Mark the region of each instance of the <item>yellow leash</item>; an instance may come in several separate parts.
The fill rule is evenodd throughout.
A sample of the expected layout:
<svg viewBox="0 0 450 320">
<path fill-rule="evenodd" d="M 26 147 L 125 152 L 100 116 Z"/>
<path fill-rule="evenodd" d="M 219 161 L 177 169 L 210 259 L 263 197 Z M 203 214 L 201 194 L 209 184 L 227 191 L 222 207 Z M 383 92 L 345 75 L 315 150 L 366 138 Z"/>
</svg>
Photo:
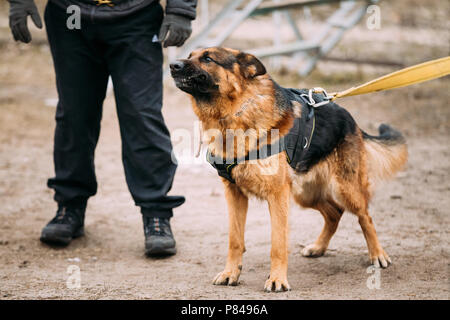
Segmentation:
<svg viewBox="0 0 450 320">
<path fill-rule="evenodd" d="M 325 101 L 317 103 L 316 104 L 312 98 L 312 93 L 323 93 L 328 101 L 332 101 L 338 98 L 363 94 L 391 89 L 410 85 L 442 77 L 450 74 L 450 56 L 430 61 L 402 69 L 368 82 L 359 86 L 353 87 L 343 91 L 329 94 L 322 88 L 315 88 L 310 90 L 309 98 L 310 102 L 314 102 L 313 105 L 317 107 L 326 103 Z"/>
</svg>

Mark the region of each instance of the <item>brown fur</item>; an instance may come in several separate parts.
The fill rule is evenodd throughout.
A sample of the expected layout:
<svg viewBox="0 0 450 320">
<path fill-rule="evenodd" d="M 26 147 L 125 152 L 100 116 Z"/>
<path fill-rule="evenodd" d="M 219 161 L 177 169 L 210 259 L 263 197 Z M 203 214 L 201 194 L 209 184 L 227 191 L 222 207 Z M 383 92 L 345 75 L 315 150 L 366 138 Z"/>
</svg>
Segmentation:
<svg viewBox="0 0 450 320">
<path fill-rule="evenodd" d="M 245 250 L 244 239 L 244 231 L 249 196 L 255 196 L 268 202 L 271 217 L 272 231 L 271 267 L 269 279 L 265 283 L 265 291 L 281 291 L 290 289 L 287 278 L 288 254 L 288 227 L 289 199 L 291 194 L 296 203 L 306 208 L 314 208 L 322 214 L 325 223 L 322 232 L 314 243 L 304 248 L 302 252 L 305 256 L 319 256 L 324 254 L 345 210 L 353 213 L 357 216 L 367 242 L 371 263 L 385 267 L 392 261 L 379 243 L 368 209 L 370 198 L 370 186 L 374 179 L 390 177 L 406 163 L 407 154 L 405 145 L 386 146 L 373 141 L 364 140 L 361 130 L 357 128 L 356 133 L 347 135 L 342 143 L 334 151 L 305 173 L 300 174 L 294 171 L 287 163 L 285 153 L 280 153 L 262 160 L 253 160 L 237 165 L 232 172 L 235 184 L 222 178 L 224 184 L 229 213 L 229 249 L 225 269 L 215 277 L 214 284 L 237 285 L 242 266 L 242 256 Z M 215 138 L 214 134 L 206 133 L 205 138 L 211 151 L 224 157 L 241 157 L 258 146 L 258 139 L 272 128 L 279 129 L 281 137 L 288 132 L 292 125 L 294 117 L 299 116 L 298 106 L 294 105 L 291 110 L 281 110 L 276 104 L 272 79 L 254 57 L 235 50 L 218 48 L 193 51 L 188 61 L 196 67 L 202 69 L 219 81 L 219 93 L 212 103 L 191 98 L 194 111 L 202 123 L 204 130 L 213 129 L 227 137 L 227 129 L 239 129 L 243 132 L 250 128 L 262 130 L 246 137 L 238 133 L 232 139 L 245 139 L 245 143 L 236 145 L 230 150 L 226 150 L 224 141 Z M 205 63 L 200 60 L 206 50 L 215 60 L 225 59 L 227 54 L 231 54 L 241 59 L 230 68 L 225 68 L 213 63 Z"/>
</svg>

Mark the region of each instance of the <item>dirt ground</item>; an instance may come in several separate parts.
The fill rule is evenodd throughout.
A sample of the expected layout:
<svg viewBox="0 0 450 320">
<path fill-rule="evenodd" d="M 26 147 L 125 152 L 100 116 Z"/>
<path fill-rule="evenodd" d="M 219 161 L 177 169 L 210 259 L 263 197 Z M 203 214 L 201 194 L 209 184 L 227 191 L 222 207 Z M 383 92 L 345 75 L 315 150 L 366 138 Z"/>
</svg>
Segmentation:
<svg viewBox="0 0 450 320">
<path fill-rule="evenodd" d="M 345 214 L 325 256 L 318 258 L 305 258 L 300 255 L 301 248 L 315 240 L 322 228 L 322 219 L 319 213 L 292 206 L 290 218 L 290 255 L 288 279 L 293 290 L 285 293 L 263 293 L 263 286 L 270 269 L 270 223 L 267 205 L 253 199 L 250 204 L 246 233 L 246 251 L 239 287 L 212 286 L 212 279 L 224 267 L 227 247 L 227 213 L 221 183 L 215 171 L 206 163 L 189 164 L 182 158 L 171 194 L 185 194 L 187 202 L 176 210 L 172 221 L 179 254 L 166 259 L 145 258 L 141 217 L 128 192 L 121 162 L 120 137 L 113 97 L 109 96 L 105 102 L 101 136 L 96 153 L 96 167 L 99 186 L 98 194 L 89 201 L 86 222 L 86 236 L 73 241 L 67 248 L 52 248 L 39 242 L 40 230 L 56 212 L 51 190 L 46 188 L 46 179 L 53 175 L 52 148 L 56 91 L 51 59 L 44 32 L 33 29 L 36 42 L 33 46 L 17 45 L 10 40 L 7 28 L 6 7 L 2 2 L 0 6 L 0 299 L 449 299 L 450 285 L 449 279 L 450 137 L 450 77 L 396 90 L 344 99 L 339 102 L 349 110 L 363 129 L 373 134 L 381 122 L 390 123 L 404 133 L 408 141 L 410 157 L 406 170 L 391 181 L 379 185 L 370 209 L 381 243 L 393 260 L 393 265 L 380 272 L 380 289 L 369 289 L 366 282 L 371 275 L 365 241 L 355 215 Z M 384 23 L 379 31 L 369 31 L 362 23 L 348 34 L 330 54 L 339 57 L 388 58 L 408 65 L 449 55 L 448 21 L 442 18 L 442 1 L 427 1 L 427 12 L 418 1 L 403 1 L 409 5 L 392 4 L 381 1 Z M 318 69 L 305 80 L 283 69 L 272 75 L 283 85 L 294 87 L 324 86 L 331 91 L 345 88 L 394 70 L 390 67 L 321 62 Z M 193 133 L 195 117 L 184 94 L 178 91 L 168 78 L 165 87 L 164 114 L 174 138 L 183 128 Z M 73 290 L 67 287 L 68 267 L 73 265 L 80 267 L 81 287 Z M 377 46 L 369 40 L 376 39 Z"/>
</svg>

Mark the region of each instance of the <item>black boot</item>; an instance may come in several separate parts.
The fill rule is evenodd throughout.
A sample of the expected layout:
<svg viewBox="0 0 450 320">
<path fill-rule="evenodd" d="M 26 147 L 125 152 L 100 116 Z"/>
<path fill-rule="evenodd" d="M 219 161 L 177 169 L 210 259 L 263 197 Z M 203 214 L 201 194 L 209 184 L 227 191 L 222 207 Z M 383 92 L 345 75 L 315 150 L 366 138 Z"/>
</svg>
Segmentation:
<svg viewBox="0 0 450 320">
<path fill-rule="evenodd" d="M 159 218 L 149 217 L 143 216 L 144 229 L 145 237 L 145 247 L 146 255 L 151 256 L 159 256 L 174 255 L 176 252 L 176 243 L 171 230 L 170 223 L 170 218 Z"/>
<path fill-rule="evenodd" d="M 59 205 L 58 210 L 55 217 L 43 228 L 40 239 L 43 242 L 50 244 L 68 245 L 74 237 L 76 238 L 84 235 L 84 221 L 86 205 L 75 207 L 70 207 Z"/>
</svg>

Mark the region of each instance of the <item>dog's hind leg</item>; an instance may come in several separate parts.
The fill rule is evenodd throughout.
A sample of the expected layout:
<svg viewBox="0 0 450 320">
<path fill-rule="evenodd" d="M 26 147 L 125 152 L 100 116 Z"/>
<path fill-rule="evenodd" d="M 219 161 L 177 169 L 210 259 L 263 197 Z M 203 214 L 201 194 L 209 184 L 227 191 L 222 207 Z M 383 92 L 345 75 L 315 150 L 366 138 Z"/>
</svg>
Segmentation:
<svg viewBox="0 0 450 320">
<path fill-rule="evenodd" d="M 320 211 L 324 219 L 324 226 L 319 236 L 316 241 L 312 244 L 306 246 L 301 252 L 303 256 L 308 257 L 318 257 L 323 255 L 328 247 L 329 243 L 337 228 L 342 215 L 344 210 L 332 201 L 330 202 L 324 201 L 315 207 L 315 208 Z"/>
<path fill-rule="evenodd" d="M 289 203 L 290 197 L 290 188 L 288 183 L 277 192 L 269 195 L 268 199 L 269 208 L 271 219 L 271 229 L 272 227 L 271 238 L 272 245 L 271 252 L 271 267 L 269 279 L 266 282 L 264 288 L 266 292 L 274 291 L 278 292 L 291 290 L 287 280 L 288 258 L 288 234 L 289 230 L 288 225 Z"/>
<path fill-rule="evenodd" d="M 378 239 L 375 229 L 374 225 L 368 211 L 366 210 L 357 213 L 358 220 L 363 232 L 364 236 L 366 240 L 369 252 L 369 257 L 372 264 L 376 267 L 381 267 L 385 268 L 392 263 L 390 258 L 381 246 Z"/>
<path fill-rule="evenodd" d="M 369 193 L 367 189 L 367 183 L 360 183 L 359 189 L 356 184 L 347 184 L 345 188 L 341 188 L 340 194 L 347 210 L 357 215 L 359 223 L 361 227 L 368 246 L 369 256 L 370 262 L 376 267 L 381 267 L 386 268 L 391 262 L 391 260 L 380 244 L 376 233 L 374 225 L 368 211 Z M 362 179 L 363 182 L 367 180 Z"/>
<path fill-rule="evenodd" d="M 248 204 L 248 199 L 235 185 L 225 181 L 225 196 L 227 201 L 229 214 L 229 244 L 227 260 L 225 269 L 214 278 L 213 283 L 215 285 L 226 285 L 235 286 L 237 285 L 242 267 L 242 257 L 245 250 L 244 238 L 245 226 Z"/>
</svg>

